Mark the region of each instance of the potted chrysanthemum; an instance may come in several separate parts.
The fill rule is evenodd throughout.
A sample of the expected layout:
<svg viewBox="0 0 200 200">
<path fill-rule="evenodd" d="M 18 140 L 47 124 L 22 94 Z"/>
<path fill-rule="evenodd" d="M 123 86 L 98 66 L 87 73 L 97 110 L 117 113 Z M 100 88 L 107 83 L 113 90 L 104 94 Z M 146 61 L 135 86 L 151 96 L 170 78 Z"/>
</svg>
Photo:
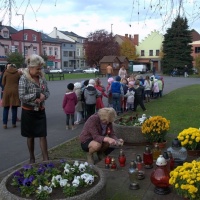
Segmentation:
<svg viewBox="0 0 200 200">
<path fill-rule="evenodd" d="M 179 133 L 177 139 L 178 137 L 178 139 L 181 143 L 181 145 L 185 147 L 188 151 L 188 154 L 191 155 L 196 155 L 196 156 L 200 155 L 200 129 L 191 127 L 190 127 L 186 129 L 185 129 Z"/>
<path fill-rule="evenodd" d="M 166 137 L 165 139 L 168 129 L 169 131 L 170 125 L 170 121 L 165 118 L 161 116 L 153 116 L 144 121 L 141 128 L 143 134 L 145 138 L 146 136 L 147 141 L 151 143 L 161 143 L 166 142 Z"/>
<path fill-rule="evenodd" d="M 42 200 L 51 199 L 69 199 L 75 196 L 77 200 L 78 199 L 87 199 L 84 197 L 96 198 L 100 196 L 105 189 L 105 182 L 103 172 L 98 168 L 94 166 L 89 166 L 87 162 L 73 161 L 67 161 L 69 162 L 61 161 L 53 161 L 49 162 L 45 162 L 40 164 L 26 165 L 21 168 L 13 173 L 4 178 L 0 185 L 0 196 L 4 199 L 8 198 L 14 200 L 27 199 L 38 199 Z M 103 197 L 100 198 L 103 199 Z"/>
<path fill-rule="evenodd" d="M 170 173 L 170 178 L 169 182 L 173 187 L 176 192 L 185 199 L 194 200 L 200 199 L 200 189 L 199 191 L 200 183 L 200 170 L 199 172 L 200 166 L 200 162 L 195 160 L 194 159 L 191 163 L 187 162 L 186 162 L 181 166 L 179 166 L 172 171 Z"/>
</svg>

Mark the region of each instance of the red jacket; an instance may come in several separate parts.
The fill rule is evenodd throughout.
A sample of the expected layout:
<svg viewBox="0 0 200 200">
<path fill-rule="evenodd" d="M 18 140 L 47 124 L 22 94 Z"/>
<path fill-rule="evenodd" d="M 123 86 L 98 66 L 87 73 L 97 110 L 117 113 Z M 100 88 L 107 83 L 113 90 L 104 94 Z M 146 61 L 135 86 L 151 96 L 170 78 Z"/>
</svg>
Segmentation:
<svg viewBox="0 0 200 200">
<path fill-rule="evenodd" d="M 74 114 L 75 112 L 75 107 L 77 103 L 77 97 L 75 93 L 76 92 L 69 92 L 65 94 L 63 101 L 62 107 L 66 115 L 67 114 Z"/>
</svg>

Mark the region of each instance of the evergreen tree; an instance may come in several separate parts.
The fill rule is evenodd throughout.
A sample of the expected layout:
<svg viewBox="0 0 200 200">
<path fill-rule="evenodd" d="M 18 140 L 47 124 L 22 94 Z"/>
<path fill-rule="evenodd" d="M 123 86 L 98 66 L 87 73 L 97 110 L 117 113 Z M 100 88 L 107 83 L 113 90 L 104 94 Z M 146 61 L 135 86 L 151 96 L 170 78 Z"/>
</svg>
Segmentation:
<svg viewBox="0 0 200 200">
<path fill-rule="evenodd" d="M 163 72 L 164 73 L 170 73 L 173 69 L 174 68 L 178 68 L 179 70 L 183 70 L 185 65 L 187 65 L 190 70 L 192 67 L 192 63 L 193 59 L 191 55 L 192 51 L 192 46 L 188 43 L 192 43 L 192 37 L 191 32 L 188 28 L 188 22 L 186 18 L 183 18 L 179 16 L 177 16 L 177 17 L 172 24 L 171 28 L 169 28 L 164 36 L 163 47 L 163 57 L 161 61 Z"/>
</svg>

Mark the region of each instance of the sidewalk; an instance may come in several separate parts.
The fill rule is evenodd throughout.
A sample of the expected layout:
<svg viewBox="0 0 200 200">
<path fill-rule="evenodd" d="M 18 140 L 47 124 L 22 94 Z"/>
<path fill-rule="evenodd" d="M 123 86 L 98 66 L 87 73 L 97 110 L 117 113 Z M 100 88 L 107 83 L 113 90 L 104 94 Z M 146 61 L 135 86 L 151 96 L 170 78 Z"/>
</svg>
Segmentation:
<svg viewBox="0 0 200 200">
<path fill-rule="evenodd" d="M 118 159 L 120 148 L 115 148 L 109 155 L 109 156 L 114 157 L 118 167 L 116 171 L 112 171 L 109 169 L 105 169 L 105 165 L 104 160 L 102 160 L 98 163 L 95 165 L 97 166 L 103 170 L 106 175 L 107 179 L 106 192 L 106 199 L 109 200 L 164 200 L 182 200 L 183 198 L 179 196 L 174 192 L 171 189 L 171 193 L 166 195 L 159 195 L 154 193 L 154 185 L 151 183 L 150 178 L 152 172 L 155 168 L 156 166 L 154 162 L 154 167 L 151 169 L 144 169 L 145 173 L 145 179 L 141 180 L 138 180 L 139 185 L 141 189 L 135 190 L 130 190 L 129 187 L 130 182 L 129 180 L 128 173 L 128 169 L 131 161 L 135 159 L 137 154 L 140 154 L 142 157 L 145 147 L 146 146 L 128 146 L 126 145 L 122 147 L 122 148 L 126 157 L 126 163 L 125 167 L 120 167 L 119 164 Z M 188 161 L 197 158 L 189 158 L 188 156 Z M 161 152 L 163 153 L 166 149 L 165 149 Z"/>
</svg>

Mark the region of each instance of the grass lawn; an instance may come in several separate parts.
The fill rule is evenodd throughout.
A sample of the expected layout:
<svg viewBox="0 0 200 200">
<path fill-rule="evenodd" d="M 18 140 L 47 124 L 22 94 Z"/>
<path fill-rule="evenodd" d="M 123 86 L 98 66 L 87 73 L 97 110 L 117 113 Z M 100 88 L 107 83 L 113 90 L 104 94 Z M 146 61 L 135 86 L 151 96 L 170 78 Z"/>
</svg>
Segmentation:
<svg viewBox="0 0 200 200">
<path fill-rule="evenodd" d="M 167 138 L 169 141 L 173 139 L 177 136 L 179 132 L 186 128 L 192 127 L 199 128 L 200 126 L 199 120 L 200 118 L 200 96 L 198 91 L 200 91 L 200 85 L 193 85 L 182 88 L 178 89 L 166 95 L 161 98 L 153 100 L 149 103 L 145 103 L 146 109 L 147 107 L 146 115 L 151 116 L 160 115 L 170 120 L 170 130 L 168 131 Z M 86 154 L 82 150 L 79 142 L 77 138 L 76 138 L 57 147 L 49 152 L 50 159 L 70 158 L 77 159 L 86 159 Z M 138 108 L 138 114 L 142 116 L 143 112 L 139 106 Z"/>
</svg>

